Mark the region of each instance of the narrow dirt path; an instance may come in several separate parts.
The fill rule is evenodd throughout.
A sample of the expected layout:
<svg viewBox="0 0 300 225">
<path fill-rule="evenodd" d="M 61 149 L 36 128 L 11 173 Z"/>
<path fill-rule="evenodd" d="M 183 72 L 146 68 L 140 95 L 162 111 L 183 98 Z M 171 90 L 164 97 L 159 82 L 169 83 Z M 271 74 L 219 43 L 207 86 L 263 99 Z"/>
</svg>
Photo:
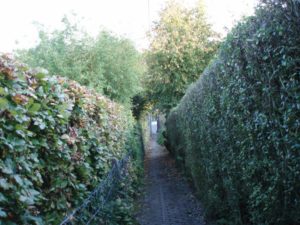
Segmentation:
<svg viewBox="0 0 300 225">
<path fill-rule="evenodd" d="M 145 168 L 146 179 L 145 190 L 145 195 L 141 201 L 140 211 L 137 216 L 137 221 L 142 225 L 205 225 L 204 221 L 202 217 L 201 208 L 199 203 L 192 193 L 192 191 L 187 182 L 177 171 L 174 164 L 174 160 L 170 156 L 166 149 L 157 144 L 155 136 L 151 141 L 150 148 L 146 151 Z"/>
</svg>

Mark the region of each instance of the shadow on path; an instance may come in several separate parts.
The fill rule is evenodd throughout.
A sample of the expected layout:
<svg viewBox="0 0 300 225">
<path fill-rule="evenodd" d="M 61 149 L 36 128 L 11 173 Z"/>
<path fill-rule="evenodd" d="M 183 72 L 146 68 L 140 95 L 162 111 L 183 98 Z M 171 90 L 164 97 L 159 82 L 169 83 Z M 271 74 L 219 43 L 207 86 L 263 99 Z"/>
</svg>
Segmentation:
<svg viewBox="0 0 300 225">
<path fill-rule="evenodd" d="M 141 205 L 140 210 L 137 215 L 137 220 L 142 225 L 205 225 L 202 215 L 202 211 L 199 203 L 192 193 L 192 191 L 187 182 L 176 170 L 174 161 L 170 156 L 166 149 L 157 144 L 155 136 L 151 141 L 150 147 L 146 150 L 145 165 L 145 194 L 141 201 Z"/>
</svg>

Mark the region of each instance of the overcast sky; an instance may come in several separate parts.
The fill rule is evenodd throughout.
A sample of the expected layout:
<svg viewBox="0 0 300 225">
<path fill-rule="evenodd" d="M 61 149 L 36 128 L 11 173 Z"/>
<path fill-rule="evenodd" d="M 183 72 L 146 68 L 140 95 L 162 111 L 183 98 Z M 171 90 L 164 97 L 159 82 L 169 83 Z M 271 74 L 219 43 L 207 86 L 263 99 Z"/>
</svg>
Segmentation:
<svg viewBox="0 0 300 225">
<path fill-rule="evenodd" d="M 146 34 L 153 22 L 158 19 L 158 13 L 165 4 L 166 0 L 1 0 L 0 26 L 1 30 L 0 41 L 0 52 L 10 52 L 16 48 L 24 48 L 33 46 L 37 41 L 37 30 L 33 22 L 36 21 L 52 29 L 60 27 L 63 15 L 75 12 L 79 17 L 84 17 L 83 25 L 88 32 L 94 35 L 104 28 L 120 35 L 131 38 L 139 49 L 145 49 L 148 45 Z M 241 18 L 242 15 L 249 15 L 253 12 L 253 8 L 255 0 L 206 0 L 207 16 L 214 29 L 219 32 L 224 32 L 224 26 L 230 29 L 235 21 Z M 184 4 L 191 6 L 197 2 L 197 0 L 181 0 Z"/>
</svg>

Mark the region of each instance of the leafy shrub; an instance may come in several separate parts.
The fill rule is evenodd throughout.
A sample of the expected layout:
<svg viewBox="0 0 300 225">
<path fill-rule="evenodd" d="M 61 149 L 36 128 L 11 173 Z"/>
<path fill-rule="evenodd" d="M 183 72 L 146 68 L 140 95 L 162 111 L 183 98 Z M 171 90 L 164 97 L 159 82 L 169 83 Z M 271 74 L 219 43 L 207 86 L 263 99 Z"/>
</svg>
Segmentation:
<svg viewBox="0 0 300 225">
<path fill-rule="evenodd" d="M 129 110 L 86 88 L 73 81 L 64 78 L 53 76 L 47 76 L 42 72 L 29 69 L 25 65 L 18 63 L 4 55 L 0 57 L 0 192 L 0 222 L 7 224 L 58 224 L 66 212 L 79 205 L 89 192 L 101 181 L 101 177 L 109 170 L 111 161 L 122 156 L 128 147 L 127 141 L 133 127 L 134 120 Z"/>
<path fill-rule="evenodd" d="M 223 43 L 216 59 L 205 71 L 196 84 L 190 87 L 178 106 L 171 113 L 167 121 L 168 146 L 174 154 L 180 158 L 191 175 L 209 216 L 217 219 L 218 224 L 250 224 L 273 225 L 300 224 L 300 181 L 299 177 L 300 173 L 300 137 L 299 133 L 300 119 L 300 7 L 299 1 L 287 0 L 267 0 L 261 2 L 256 11 L 255 16 L 247 18 L 242 22 L 228 35 L 227 40 Z"/>
</svg>

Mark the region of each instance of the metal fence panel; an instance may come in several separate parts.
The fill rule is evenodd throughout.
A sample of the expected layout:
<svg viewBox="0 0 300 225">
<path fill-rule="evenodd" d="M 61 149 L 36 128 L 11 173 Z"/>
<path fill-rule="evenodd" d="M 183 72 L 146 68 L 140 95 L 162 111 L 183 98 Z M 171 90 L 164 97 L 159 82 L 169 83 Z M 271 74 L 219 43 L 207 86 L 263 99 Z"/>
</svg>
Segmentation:
<svg viewBox="0 0 300 225">
<path fill-rule="evenodd" d="M 125 178 L 127 174 L 127 168 L 128 162 L 130 158 L 130 152 L 120 160 L 115 162 L 105 178 L 101 182 L 90 194 L 81 205 L 70 213 L 59 225 L 89 225 L 99 217 L 106 204 L 111 200 L 112 200 L 113 194 L 117 191 L 118 187 L 117 187 L 121 180 Z"/>
</svg>

